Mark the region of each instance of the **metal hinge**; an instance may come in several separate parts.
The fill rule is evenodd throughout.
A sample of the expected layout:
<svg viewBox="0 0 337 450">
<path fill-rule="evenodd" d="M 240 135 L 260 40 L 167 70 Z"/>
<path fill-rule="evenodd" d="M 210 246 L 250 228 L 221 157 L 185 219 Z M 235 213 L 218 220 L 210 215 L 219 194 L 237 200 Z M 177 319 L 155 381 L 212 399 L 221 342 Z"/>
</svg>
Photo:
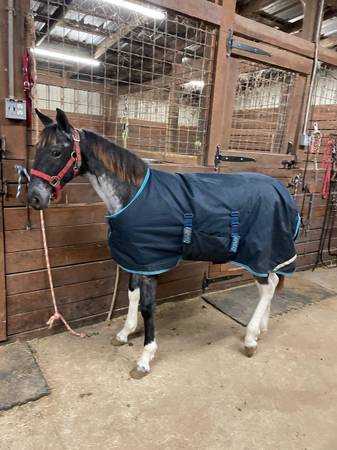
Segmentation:
<svg viewBox="0 0 337 450">
<path fill-rule="evenodd" d="M 5 180 L 1 181 L 0 179 L 0 195 L 4 197 L 6 199 L 8 195 L 8 182 Z"/>
<path fill-rule="evenodd" d="M 216 152 L 214 160 L 214 164 L 216 171 L 221 161 L 226 162 L 256 162 L 256 159 L 251 157 L 247 157 L 238 155 L 224 155 L 222 154 L 220 149 L 220 145 L 217 145 L 216 150 Z"/>
<path fill-rule="evenodd" d="M 4 159 L 6 151 L 6 140 L 5 136 L 0 136 L 0 159 Z"/>
<path fill-rule="evenodd" d="M 234 40 L 233 31 L 229 29 L 227 40 L 227 58 L 231 55 L 233 47 L 243 51 L 259 55 L 271 57 L 272 53 L 250 45 L 244 44 L 237 42 Z"/>
</svg>

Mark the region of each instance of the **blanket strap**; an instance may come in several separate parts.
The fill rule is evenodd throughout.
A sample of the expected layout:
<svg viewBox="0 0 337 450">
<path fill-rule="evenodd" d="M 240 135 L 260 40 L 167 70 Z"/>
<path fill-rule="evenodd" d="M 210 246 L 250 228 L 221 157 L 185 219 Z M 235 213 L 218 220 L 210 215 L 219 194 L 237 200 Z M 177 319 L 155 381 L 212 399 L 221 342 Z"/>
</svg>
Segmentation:
<svg viewBox="0 0 337 450">
<path fill-rule="evenodd" d="M 232 239 L 230 249 L 230 253 L 237 253 L 239 243 L 240 239 L 239 229 L 240 223 L 239 217 L 239 213 L 238 211 L 235 211 L 231 212 L 231 237 Z"/>
<path fill-rule="evenodd" d="M 191 244 L 192 238 L 192 230 L 193 218 L 193 214 L 191 213 L 185 213 L 184 216 L 184 222 L 183 239 L 183 243 L 186 244 Z"/>
</svg>

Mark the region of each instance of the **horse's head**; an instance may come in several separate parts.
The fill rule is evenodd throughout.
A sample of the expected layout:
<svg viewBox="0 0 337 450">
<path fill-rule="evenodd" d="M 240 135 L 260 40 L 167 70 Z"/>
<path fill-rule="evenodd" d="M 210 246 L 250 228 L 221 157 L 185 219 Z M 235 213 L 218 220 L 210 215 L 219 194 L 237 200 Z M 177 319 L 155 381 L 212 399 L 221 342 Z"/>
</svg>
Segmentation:
<svg viewBox="0 0 337 450">
<path fill-rule="evenodd" d="M 31 179 L 28 188 L 28 200 L 30 205 L 36 209 L 43 209 L 48 207 L 52 198 L 59 198 L 62 187 L 74 177 L 78 173 L 81 162 L 81 155 L 79 145 L 79 132 L 71 126 L 65 113 L 61 110 L 57 108 L 56 122 L 36 109 L 37 115 L 45 127 L 42 131 L 38 142 L 36 146 L 36 153 L 35 160 L 31 174 Z"/>
</svg>

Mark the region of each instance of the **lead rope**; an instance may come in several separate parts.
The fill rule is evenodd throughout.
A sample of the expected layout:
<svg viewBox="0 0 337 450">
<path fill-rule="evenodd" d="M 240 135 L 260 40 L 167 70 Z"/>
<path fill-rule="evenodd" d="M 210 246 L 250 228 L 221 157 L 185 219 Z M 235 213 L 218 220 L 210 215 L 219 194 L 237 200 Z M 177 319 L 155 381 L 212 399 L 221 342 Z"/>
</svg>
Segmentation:
<svg viewBox="0 0 337 450">
<path fill-rule="evenodd" d="M 55 295 L 50 263 L 49 256 L 45 227 L 44 215 L 43 210 L 40 210 L 40 218 L 41 226 L 43 241 L 45 256 L 49 282 L 50 288 L 53 304 L 54 309 L 54 313 L 49 319 L 46 324 L 50 330 L 56 320 L 61 320 L 61 321 L 69 332 L 74 335 L 83 338 L 87 336 L 86 333 L 79 333 L 73 330 L 64 318 L 62 314 L 59 313 Z"/>
</svg>

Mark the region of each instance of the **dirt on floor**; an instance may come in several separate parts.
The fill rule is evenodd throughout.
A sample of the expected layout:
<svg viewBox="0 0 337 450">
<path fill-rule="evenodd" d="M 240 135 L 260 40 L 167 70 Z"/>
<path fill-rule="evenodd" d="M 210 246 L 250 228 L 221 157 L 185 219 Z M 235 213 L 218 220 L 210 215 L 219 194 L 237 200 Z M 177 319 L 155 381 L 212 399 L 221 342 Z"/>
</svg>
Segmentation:
<svg viewBox="0 0 337 450">
<path fill-rule="evenodd" d="M 93 333 L 92 337 L 82 340 L 65 333 L 31 341 L 30 345 L 51 389 L 50 395 L 37 401 L 0 413 L 0 450 L 7 450 L 97 450 L 181 450 L 337 450 L 337 270 L 319 270 L 313 274 L 309 272 L 296 275 L 315 281 L 335 291 L 336 296 L 271 320 L 268 336 L 260 343 L 257 355 L 249 359 L 242 353 L 244 328 L 198 298 L 180 303 L 163 305 L 157 308 L 157 337 L 159 349 L 150 375 L 140 380 L 130 378 L 129 373 L 141 352 L 143 339 L 139 333 L 125 347 L 112 347 L 110 337 L 119 330 L 124 318 L 115 319 L 110 327 L 103 323 L 85 329 Z"/>
</svg>

